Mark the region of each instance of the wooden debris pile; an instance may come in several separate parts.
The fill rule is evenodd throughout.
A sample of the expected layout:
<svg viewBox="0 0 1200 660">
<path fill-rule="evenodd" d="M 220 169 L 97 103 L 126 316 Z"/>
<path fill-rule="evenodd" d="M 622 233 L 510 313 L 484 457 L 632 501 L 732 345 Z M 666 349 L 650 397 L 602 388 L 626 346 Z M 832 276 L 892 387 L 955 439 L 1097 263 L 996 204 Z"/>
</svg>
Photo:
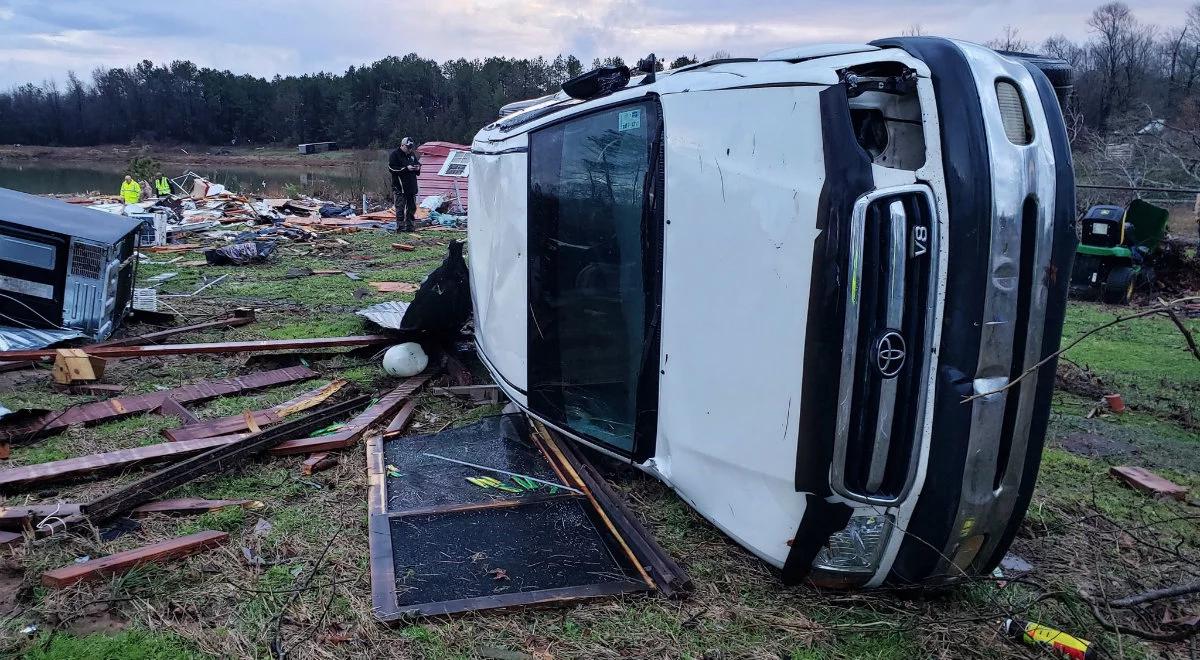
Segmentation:
<svg viewBox="0 0 1200 660">
<path fill-rule="evenodd" d="M 372 428 L 402 429 L 416 409 L 412 398 L 432 377 L 432 372 L 411 377 L 378 397 L 358 392 L 344 379 L 332 379 L 276 406 L 213 419 L 198 419 L 187 406 L 224 396 L 317 379 L 322 375 L 308 366 L 293 366 L 219 379 L 203 380 L 172 389 L 132 395 L 101 387 L 90 391 L 106 398 L 58 410 L 0 417 L 0 494 L 13 495 L 44 483 L 78 481 L 158 464 L 158 471 L 87 502 L 70 501 L 28 502 L 16 507 L 0 507 L 0 547 L 23 543 L 36 544 L 41 537 L 103 526 L 117 519 L 155 514 L 190 515 L 225 508 L 263 506 L 256 501 L 193 498 L 164 499 L 174 489 L 200 477 L 233 468 L 256 456 L 308 455 L 298 470 L 305 477 L 337 465 L 336 451 L 353 446 Z M 25 446 L 75 425 L 106 422 L 140 414 L 157 414 L 179 419 L 179 425 L 162 431 L 163 441 L 136 447 L 16 467 L 2 465 L 10 455 L 19 456 Z M 42 575 L 42 585 L 55 589 L 117 575 L 144 564 L 188 556 L 220 545 L 228 536 L 225 532 L 206 531 L 50 570 Z M 118 340 L 75 350 L 85 359 L 108 357 L 134 358 L 159 355 L 240 353 L 296 349 L 380 346 L 396 341 L 386 335 L 202 344 L 128 345 Z M 27 367 L 54 356 L 55 350 L 0 353 L 0 363 Z"/>
</svg>

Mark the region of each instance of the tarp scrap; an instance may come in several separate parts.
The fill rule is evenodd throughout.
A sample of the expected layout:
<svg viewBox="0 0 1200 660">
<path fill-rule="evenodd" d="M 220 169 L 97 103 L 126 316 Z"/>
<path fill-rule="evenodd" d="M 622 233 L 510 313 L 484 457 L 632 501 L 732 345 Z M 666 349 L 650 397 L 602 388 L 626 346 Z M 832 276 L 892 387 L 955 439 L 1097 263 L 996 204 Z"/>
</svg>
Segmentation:
<svg viewBox="0 0 1200 660">
<path fill-rule="evenodd" d="M 211 265 L 247 265 L 253 263 L 260 263 L 266 261 L 276 249 L 277 243 L 265 241 L 263 242 L 249 242 L 239 243 L 219 248 L 204 251 L 205 260 Z"/>
</svg>

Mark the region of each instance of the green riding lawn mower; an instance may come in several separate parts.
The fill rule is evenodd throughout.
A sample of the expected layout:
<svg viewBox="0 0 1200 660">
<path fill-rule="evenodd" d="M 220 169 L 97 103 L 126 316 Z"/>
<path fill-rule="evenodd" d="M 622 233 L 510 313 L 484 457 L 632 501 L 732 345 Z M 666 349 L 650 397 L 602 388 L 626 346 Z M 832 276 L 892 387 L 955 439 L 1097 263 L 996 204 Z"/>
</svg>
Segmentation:
<svg viewBox="0 0 1200 660">
<path fill-rule="evenodd" d="M 1091 207 L 1080 220 L 1080 241 L 1077 247 L 1071 282 L 1071 293 L 1074 297 L 1090 300 L 1099 299 L 1108 304 L 1129 304 L 1136 286 L 1148 284 L 1154 277 L 1153 258 L 1165 234 L 1169 214 L 1167 210 L 1136 198 L 1125 209 L 1111 205 L 1099 205 Z"/>
</svg>

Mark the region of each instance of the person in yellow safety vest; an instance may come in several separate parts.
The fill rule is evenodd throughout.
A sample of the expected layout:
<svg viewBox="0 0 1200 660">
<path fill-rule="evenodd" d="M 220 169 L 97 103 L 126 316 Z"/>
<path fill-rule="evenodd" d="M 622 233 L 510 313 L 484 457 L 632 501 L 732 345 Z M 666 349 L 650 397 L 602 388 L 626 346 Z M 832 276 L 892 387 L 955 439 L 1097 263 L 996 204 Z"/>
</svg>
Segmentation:
<svg viewBox="0 0 1200 660">
<path fill-rule="evenodd" d="M 155 191 L 159 197 L 168 197 L 171 193 L 170 183 L 167 177 L 160 172 L 156 176 L 154 183 Z"/>
<path fill-rule="evenodd" d="M 136 204 L 140 201 L 141 193 L 141 188 L 139 184 L 133 180 L 131 176 L 126 175 L 120 189 L 120 194 L 126 204 Z"/>
</svg>

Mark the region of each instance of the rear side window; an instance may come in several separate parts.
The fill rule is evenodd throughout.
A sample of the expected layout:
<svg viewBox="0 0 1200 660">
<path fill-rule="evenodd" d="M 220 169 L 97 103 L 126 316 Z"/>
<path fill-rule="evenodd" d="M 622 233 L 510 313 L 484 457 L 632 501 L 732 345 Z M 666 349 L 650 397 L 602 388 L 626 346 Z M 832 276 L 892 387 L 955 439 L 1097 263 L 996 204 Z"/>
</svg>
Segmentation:
<svg viewBox="0 0 1200 660">
<path fill-rule="evenodd" d="M 529 397 L 531 409 L 573 431 L 625 454 L 634 450 L 643 367 L 647 362 L 657 375 L 657 342 L 651 327 L 651 309 L 657 296 L 651 273 L 657 253 L 648 195 L 658 123 L 657 103 L 647 101 L 596 112 L 536 131 L 530 139 L 529 224 L 530 241 L 529 316 Z"/>
</svg>

